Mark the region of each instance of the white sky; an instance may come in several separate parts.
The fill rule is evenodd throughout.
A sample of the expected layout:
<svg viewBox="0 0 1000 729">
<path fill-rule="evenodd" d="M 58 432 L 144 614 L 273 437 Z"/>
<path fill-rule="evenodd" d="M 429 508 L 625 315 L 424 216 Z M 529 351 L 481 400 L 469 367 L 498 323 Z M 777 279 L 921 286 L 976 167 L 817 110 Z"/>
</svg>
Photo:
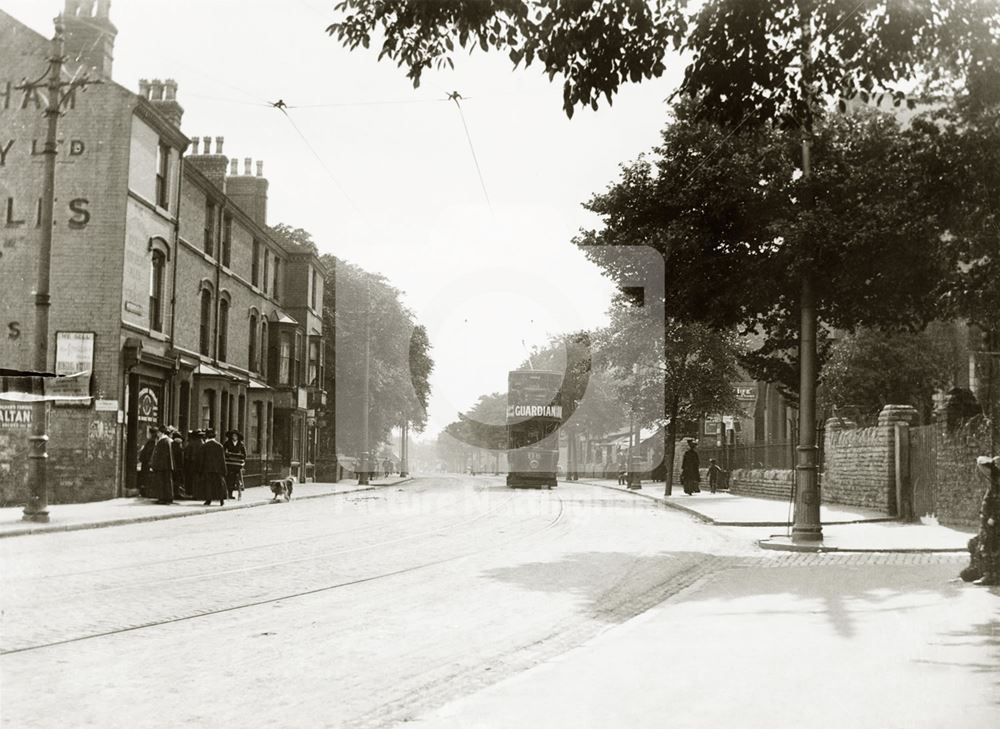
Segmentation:
<svg viewBox="0 0 1000 729">
<path fill-rule="evenodd" d="M 505 53 L 458 55 L 454 72 L 428 72 L 416 91 L 393 62 L 376 62 L 376 49 L 347 52 L 323 31 L 333 17 L 333 3 L 322 0 L 113 0 L 110 14 L 119 31 L 115 46 L 114 79 L 135 91 L 139 78 L 175 78 L 184 112 L 182 128 L 190 136 L 225 136 L 225 154 L 262 160 L 269 183 L 269 223 L 284 222 L 311 231 L 322 252 L 330 252 L 384 275 L 406 294 L 406 301 L 428 329 L 436 365 L 427 433 L 434 433 L 484 393 L 505 390 L 507 372 L 548 335 L 602 324 L 612 287 L 569 241 L 581 227 L 592 227 L 598 221 L 580 205 L 617 178 L 618 165 L 653 147 L 665 120 L 665 101 L 680 79 L 684 65 L 676 58 L 663 78 L 624 88 L 611 107 L 578 111 L 569 121 L 561 109 L 561 82 L 549 82 L 538 67 L 512 71 Z M 48 37 L 63 0 L 0 0 L 1 8 Z M 458 89 L 493 208 L 487 207 L 457 108 L 442 98 Z M 265 103 L 281 98 L 289 105 L 335 105 L 288 110 L 307 144 L 288 120 Z"/>
</svg>

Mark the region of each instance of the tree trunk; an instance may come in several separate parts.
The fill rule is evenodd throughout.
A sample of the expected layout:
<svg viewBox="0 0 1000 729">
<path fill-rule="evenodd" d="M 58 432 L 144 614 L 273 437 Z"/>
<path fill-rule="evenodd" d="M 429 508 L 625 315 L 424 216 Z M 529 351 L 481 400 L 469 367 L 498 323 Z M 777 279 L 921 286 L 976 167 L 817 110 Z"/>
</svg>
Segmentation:
<svg viewBox="0 0 1000 729">
<path fill-rule="evenodd" d="M 671 401 L 670 410 L 670 421 L 667 430 L 664 448 L 665 482 L 665 496 L 672 496 L 673 477 L 675 454 L 675 447 L 677 435 L 677 420 L 679 405 L 679 398 L 675 395 Z"/>
</svg>

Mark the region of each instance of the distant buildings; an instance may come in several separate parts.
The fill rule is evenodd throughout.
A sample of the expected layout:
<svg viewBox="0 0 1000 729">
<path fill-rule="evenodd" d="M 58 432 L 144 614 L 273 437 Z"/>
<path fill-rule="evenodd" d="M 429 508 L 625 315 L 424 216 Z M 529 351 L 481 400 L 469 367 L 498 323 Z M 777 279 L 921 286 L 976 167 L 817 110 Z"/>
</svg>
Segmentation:
<svg viewBox="0 0 1000 729">
<path fill-rule="evenodd" d="M 325 406 L 322 314 L 325 268 L 314 251 L 273 235 L 266 226 L 267 187 L 261 163 L 230 161 L 223 154 L 223 137 L 189 140 L 180 130 L 182 115 L 175 81 L 140 81 L 138 95 L 111 80 L 113 42 L 117 32 L 108 15 L 109 1 L 66 0 L 63 16 L 68 74 L 87 72 L 104 80 L 69 99 L 61 119 L 51 277 L 50 368 L 57 373 L 86 372 L 62 393 L 77 399 L 53 402 L 49 427 L 50 499 L 53 503 L 105 499 L 125 494 L 135 487 L 137 454 L 149 425 L 164 422 L 183 431 L 211 427 L 222 433 L 234 427 L 244 434 L 249 456 L 246 472 L 250 484 L 268 473 L 294 473 L 302 480 L 311 477 L 319 440 L 317 411 Z M 40 152 L 45 135 L 44 91 L 18 91 L 21 80 L 38 78 L 47 67 L 50 41 L 0 10 L 0 313 L 4 335 L 0 340 L 0 367 L 31 369 L 42 169 Z M 0 400 L 0 500 L 9 503 L 24 499 L 23 447 L 26 406 Z"/>
</svg>

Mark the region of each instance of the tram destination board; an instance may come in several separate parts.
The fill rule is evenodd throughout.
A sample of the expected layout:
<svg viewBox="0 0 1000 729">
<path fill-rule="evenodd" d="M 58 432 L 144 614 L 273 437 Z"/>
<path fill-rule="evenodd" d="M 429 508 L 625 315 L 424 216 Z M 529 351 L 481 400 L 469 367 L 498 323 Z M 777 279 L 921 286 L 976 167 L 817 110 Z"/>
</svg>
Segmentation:
<svg viewBox="0 0 1000 729">
<path fill-rule="evenodd" d="M 558 458 L 558 430 L 562 423 L 561 387 L 563 378 L 562 373 L 536 370 L 517 370 L 509 372 L 508 380 L 507 415 L 508 468 L 507 485 L 511 487 L 522 487 L 551 488 L 557 486 Z"/>
</svg>

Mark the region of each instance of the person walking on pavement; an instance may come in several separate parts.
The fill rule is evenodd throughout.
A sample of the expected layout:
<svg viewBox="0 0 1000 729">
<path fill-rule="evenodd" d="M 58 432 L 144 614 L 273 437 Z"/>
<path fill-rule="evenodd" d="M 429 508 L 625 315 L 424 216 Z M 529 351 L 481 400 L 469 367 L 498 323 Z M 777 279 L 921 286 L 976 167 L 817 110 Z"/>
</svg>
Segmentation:
<svg viewBox="0 0 1000 729">
<path fill-rule="evenodd" d="M 627 485 L 627 467 L 628 467 L 626 455 L 620 448 L 617 455 L 618 485 Z"/>
<path fill-rule="evenodd" d="M 182 436 L 179 430 L 173 429 L 170 434 L 171 440 L 171 450 L 173 461 L 172 481 L 173 489 L 173 498 L 178 499 L 188 498 L 184 476 L 184 461 Z"/>
<path fill-rule="evenodd" d="M 206 440 L 200 451 L 200 462 L 205 500 L 203 505 L 208 506 L 213 500 L 218 499 L 220 506 L 224 505 L 226 490 L 226 460 L 224 446 L 217 440 L 215 430 L 210 428 L 206 430 Z"/>
<path fill-rule="evenodd" d="M 700 493 L 700 463 L 694 440 L 688 439 L 688 450 L 684 452 L 682 460 L 681 475 L 681 482 L 686 495 L 691 495 L 694 493 Z"/>
<path fill-rule="evenodd" d="M 139 467 L 137 486 L 141 497 L 151 497 L 151 480 L 150 465 L 156 440 L 157 432 L 156 428 L 150 427 L 147 432 L 147 439 L 140 450 L 138 457 Z"/>
<path fill-rule="evenodd" d="M 710 493 L 716 494 L 720 484 L 722 473 L 722 469 L 717 464 L 716 459 L 712 458 L 709 461 L 709 466 L 707 470 L 710 492 Z"/>
<path fill-rule="evenodd" d="M 152 476 L 152 490 L 158 495 L 157 504 L 173 504 L 173 484 L 172 480 L 173 470 L 172 443 L 166 425 L 160 425 L 157 429 L 157 437 L 153 449 L 150 465 Z"/>
<path fill-rule="evenodd" d="M 201 472 L 200 452 L 204 439 L 204 430 L 195 430 L 189 432 L 186 445 L 184 449 L 184 466 L 186 487 L 191 498 L 202 501 L 205 497 Z"/>
<path fill-rule="evenodd" d="M 238 499 L 241 500 L 244 487 L 242 475 L 246 460 L 246 449 L 241 434 L 234 428 L 227 433 L 224 447 L 225 453 L 227 490 L 229 498 L 234 498 L 234 490 L 238 492 Z"/>
</svg>

